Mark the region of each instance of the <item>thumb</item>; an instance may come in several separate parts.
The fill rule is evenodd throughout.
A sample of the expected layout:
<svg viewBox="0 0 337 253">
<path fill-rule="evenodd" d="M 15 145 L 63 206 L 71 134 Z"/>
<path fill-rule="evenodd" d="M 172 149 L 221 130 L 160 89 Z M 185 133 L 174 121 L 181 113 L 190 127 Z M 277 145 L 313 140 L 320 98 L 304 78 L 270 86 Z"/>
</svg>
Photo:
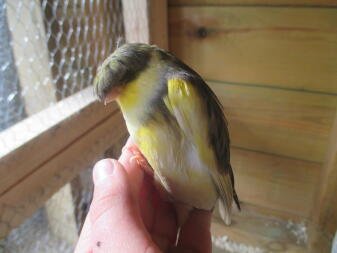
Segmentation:
<svg viewBox="0 0 337 253">
<path fill-rule="evenodd" d="M 151 243 L 150 237 L 141 221 L 136 202 L 133 196 L 132 190 L 127 173 L 121 164 L 115 160 L 109 159 L 99 161 L 95 166 L 93 173 L 94 183 L 95 187 L 93 200 L 90 209 L 89 214 L 92 226 L 91 232 L 92 238 L 93 252 L 145 252 L 148 247 Z"/>
</svg>

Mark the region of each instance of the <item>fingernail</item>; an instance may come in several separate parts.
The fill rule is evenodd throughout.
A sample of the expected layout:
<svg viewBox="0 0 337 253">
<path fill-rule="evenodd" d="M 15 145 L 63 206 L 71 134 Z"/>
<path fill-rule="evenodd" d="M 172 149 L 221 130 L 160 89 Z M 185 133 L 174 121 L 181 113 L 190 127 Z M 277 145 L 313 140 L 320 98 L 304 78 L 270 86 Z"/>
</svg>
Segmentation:
<svg viewBox="0 0 337 253">
<path fill-rule="evenodd" d="M 97 163 L 96 164 L 94 168 L 94 181 L 97 182 L 101 181 L 112 175 L 113 175 L 115 165 L 113 160 L 109 159 L 104 159 L 106 160 L 102 160 Z"/>
</svg>

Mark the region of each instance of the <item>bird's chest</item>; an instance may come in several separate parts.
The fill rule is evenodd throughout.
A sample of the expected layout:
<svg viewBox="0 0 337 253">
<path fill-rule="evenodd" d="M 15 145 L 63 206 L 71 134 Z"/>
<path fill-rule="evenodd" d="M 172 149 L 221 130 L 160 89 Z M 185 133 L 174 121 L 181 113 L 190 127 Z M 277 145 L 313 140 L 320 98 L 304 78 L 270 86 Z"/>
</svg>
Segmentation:
<svg viewBox="0 0 337 253">
<path fill-rule="evenodd" d="M 217 194 L 211 178 L 208 171 L 208 165 L 201 161 L 197 148 L 194 142 L 186 137 L 181 131 L 177 125 L 172 125 L 156 120 L 137 129 L 133 135 L 139 148 L 154 170 L 156 179 L 165 190 L 170 195 L 173 200 L 191 205 L 197 208 L 209 210 L 212 209 L 217 198 Z"/>
</svg>

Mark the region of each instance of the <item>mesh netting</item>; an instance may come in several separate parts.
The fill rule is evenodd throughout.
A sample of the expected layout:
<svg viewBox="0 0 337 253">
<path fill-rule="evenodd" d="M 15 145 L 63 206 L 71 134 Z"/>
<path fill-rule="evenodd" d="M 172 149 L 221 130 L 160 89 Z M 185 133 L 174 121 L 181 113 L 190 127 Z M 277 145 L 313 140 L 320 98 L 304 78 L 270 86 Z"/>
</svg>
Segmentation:
<svg viewBox="0 0 337 253">
<path fill-rule="evenodd" d="M 98 64 L 115 48 L 116 41 L 123 33 L 121 3 L 117 0 L 36 0 L 0 0 L 0 130 L 5 129 L 24 118 L 35 113 L 91 84 Z"/>
</svg>

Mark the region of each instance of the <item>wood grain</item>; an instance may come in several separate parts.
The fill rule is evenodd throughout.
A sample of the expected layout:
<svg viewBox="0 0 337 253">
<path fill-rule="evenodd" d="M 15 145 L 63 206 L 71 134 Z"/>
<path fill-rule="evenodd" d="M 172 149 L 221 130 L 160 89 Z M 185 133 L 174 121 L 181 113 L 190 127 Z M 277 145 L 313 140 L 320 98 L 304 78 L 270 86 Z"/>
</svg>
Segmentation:
<svg viewBox="0 0 337 253">
<path fill-rule="evenodd" d="M 149 0 L 122 0 L 123 12 L 124 25 L 125 31 L 125 37 L 126 41 L 131 43 L 136 42 L 149 43 L 150 39 L 150 33 L 148 15 L 148 4 Z"/>
<path fill-rule="evenodd" d="M 316 94 L 250 86 L 244 86 L 214 82 L 208 82 L 210 86 L 218 96 L 224 107 L 225 114 L 228 120 L 232 145 L 243 148 L 253 150 L 306 160 L 320 162 L 324 160 L 325 153 L 329 135 L 337 105 L 337 96 Z"/>
<path fill-rule="evenodd" d="M 82 168 L 91 167 L 93 163 L 103 156 L 104 151 L 113 145 L 115 140 L 119 140 L 126 132 L 124 121 L 121 115 L 117 110 L 100 121 L 96 122 L 95 126 L 88 129 L 85 135 L 79 136 L 58 152 L 55 152 L 53 156 L 49 157 L 41 164 L 35 168 L 33 172 L 28 175 L 16 184 L 6 191 L 0 194 L 0 240 L 13 228 L 18 225 L 26 218 L 33 214 L 36 209 L 42 206 L 47 199 L 62 186 L 71 180 L 80 172 Z M 26 161 L 18 159 L 17 164 L 25 163 Z M 43 150 L 46 146 L 42 145 L 39 150 Z M 26 165 L 31 165 L 28 160 Z M 68 134 L 63 132 L 65 136 Z"/>
<path fill-rule="evenodd" d="M 321 174 L 320 182 L 319 183 L 320 187 L 315 201 L 312 210 L 311 214 L 311 218 L 313 221 L 313 227 L 311 228 L 310 239 L 309 243 L 312 251 L 310 252 L 317 252 L 317 248 L 318 249 L 322 248 L 322 237 L 328 238 L 329 242 L 326 247 L 327 249 L 331 249 L 331 244 L 333 237 L 337 230 L 337 110 L 336 113 L 334 125 L 331 131 L 329 147 L 328 148 L 326 157 Z M 317 231 L 321 231 L 321 233 L 317 233 Z"/>
<path fill-rule="evenodd" d="M 160 47 L 167 50 L 168 48 L 168 17 L 167 0 L 151 0 L 149 3 L 149 9 L 150 7 L 149 14 L 150 36 L 150 42 L 151 44 L 155 44 Z"/>
<path fill-rule="evenodd" d="M 126 42 L 139 42 L 144 43 L 155 44 L 167 50 L 168 46 L 168 35 L 167 12 L 167 0 L 123 0 L 123 11 Z"/>
<path fill-rule="evenodd" d="M 298 220 L 298 216 L 306 220 L 309 216 L 314 199 L 314 195 L 317 188 L 320 169 L 320 164 L 316 163 L 303 161 L 243 150 L 232 147 L 231 157 L 232 165 L 235 175 L 237 192 L 241 201 L 263 208 L 277 210 L 274 215 L 284 218 L 285 217 L 292 220 Z"/>
<path fill-rule="evenodd" d="M 205 5 L 209 6 L 212 5 L 236 5 L 245 6 L 243 5 L 256 6 L 262 5 L 267 6 L 299 6 L 337 6 L 337 0 L 271 0 L 273 1 L 267 0 L 169 0 L 169 5 Z"/>
<path fill-rule="evenodd" d="M 337 94 L 337 9 L 311 8 L 243 7 L 218 7 L 169 7 L 169 24 L 170 50 L 207 79 L 232 82 L 247 83 L 291 89 L 306 90 L 332 93 Z"/>
</svg>

